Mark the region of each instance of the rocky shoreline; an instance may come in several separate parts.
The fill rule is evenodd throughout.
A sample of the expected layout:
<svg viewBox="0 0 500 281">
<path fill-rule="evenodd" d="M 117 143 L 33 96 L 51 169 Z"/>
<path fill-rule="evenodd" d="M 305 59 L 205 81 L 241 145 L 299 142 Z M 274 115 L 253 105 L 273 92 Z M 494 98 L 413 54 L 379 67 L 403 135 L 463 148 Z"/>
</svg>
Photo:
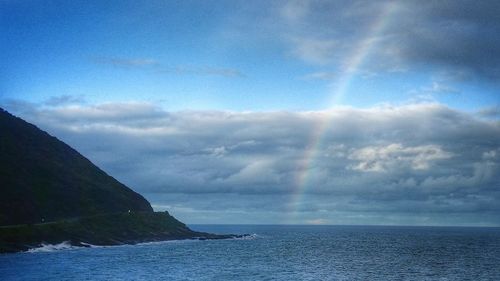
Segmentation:
<svg viewBox="0 0 500 281">
<path fill-rule="evenodd" d="M 172 240 L 198 239 L 200 240 L 241 238 L 248 235 L 222 234 L 224 235 L 193 231 L 184 224 L 176 219 L 167 212 L 126 212 L 100 215 L 62 220 L 38 224 L 30 224 L 0 227 L 0 253 L 12 253 L 26 251 L 48 244 L 58 244 L 66 242 L 71 246 L 86 247 L 90 245 L 101 246 L 108 246 Z"/>
</svg>

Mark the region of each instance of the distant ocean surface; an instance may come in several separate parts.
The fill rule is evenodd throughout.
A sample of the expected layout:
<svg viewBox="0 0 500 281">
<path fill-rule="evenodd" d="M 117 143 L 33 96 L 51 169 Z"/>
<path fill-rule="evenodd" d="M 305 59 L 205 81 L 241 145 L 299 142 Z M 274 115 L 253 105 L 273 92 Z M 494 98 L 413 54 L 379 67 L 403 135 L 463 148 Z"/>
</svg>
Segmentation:
<svg viewBox="0 0 500 281">
<path fill-rule="evenodd" d="M 251 237 L 244 239 L 201 241 L 173 241 L 109 247 L 85 248 L 69 248 L 65 245 L 49 246 L 26 253 L 0 255 L 0 280 L 215 280 L 219 281 L 232 280 L 387 280 L 500 280 L 500 228 L 417 227 L 347 226 L 291 226 L 191 225 L 195 230 L 219 233 L 252 233 Z"/>
</svg>

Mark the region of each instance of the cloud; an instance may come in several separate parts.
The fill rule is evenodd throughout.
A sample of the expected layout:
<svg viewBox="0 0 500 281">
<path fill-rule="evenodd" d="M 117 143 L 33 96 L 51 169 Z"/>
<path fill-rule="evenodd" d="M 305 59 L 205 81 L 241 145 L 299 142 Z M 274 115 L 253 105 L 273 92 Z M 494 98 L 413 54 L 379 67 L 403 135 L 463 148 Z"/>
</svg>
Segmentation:
<svg viewBox="0 0 500 281">
<path fill-rule="evenodd" d="M 109 65 L 118 67 L 133 68 L 138 68 L 156 66 L 160 65 L 161 64 L 157 61 L 153 59 L 135 58 L 126 58 L 106 57 L 95 57 L 91 59 L 91 61 L 97 64 Z"/>
<path fill-rule="evenodd" d="M 45 105 L 52 106 L 58 106 L 74 104 L 82 104 L 86 103 L 85 97 L 83 96 L 63 95 L 59 95 L 61 96 L 53 96 L 47 99 L 44 103 Z"/>
<path fill-rule="evenodd" d="M 291 222 L 308 223 L 320 218 L 331 223 L 424 223 L 441 223 L 498 225 L 500 216 L 500 177 L 496 172 L 500 167 L 500 125 L 494 120 L 482 118 L 437 104 L 410 104 L 402 106 L 386 106 L 363 109 L 345 107 L 324 111 L 290 112 L 166 111 L 152 104 L 137 102 L 50 106 L 3 101 L 3 106 L 68 143 L 116 178 L 143 194 L 156 206 L 170 206 L 172 211 L 189 222 L 242 222 L 265 223 Z M 320 145 L 312 146 L 317 127 L 326 120 L 329 124 L 322 134 Z M 304 190 L 300 201 L 292 200 L 297 190 Z"/>
<path fill-rule="evenodd" d="M 334 40 L 325 40 L 310 38 L 296 38 L 292 40 L 294 43 L 294 48 L 292 51 L 292 53 L 304 61 L 316 64 L 326 64 L 332 61 L 336 52 L 337 42 Z"/>
<path fill-rule="evenodd" d="M 333 72 L 327 72 L 321 71 L 323 72 L 315 72 L 307 74 L 301 77 L 302 79 L 307 80 L 316 80 L 331 81 L 335 79 L 335 78 L 339 75 Z"/>
<path fill-rule="evenodd" d="M 183 65 L 173 66 L 166 65 L 155 59 L 133 58 L 98 57 L 90 59 L 93 63 L 118 67 L 120 68 L 139 69 L 150 71 L 156 73 L 182 75 L 194 75 L 211 76 L 234 77 L 244 77 L 245 75 L 239 70 L 231 68 L 228 68 L 209 66 Z"/>
<path fill-rule="evenodd" d="M 359 161 L 351 168 L 355 170 L 378 172 L 385 172 L 390 169 L 402 169 L 408 167 L 414 170 L 428 170 L 434 161 L 438 160 L 451 158 L 453 155 L 445 151 L 439 146 L 433 145 L 426 145 L 410 147 L 406 147 L 400 144 L 390 144 L 386 146 L 370 146 L 355 150 L 350 155 L 348 158 Z"/>
<path fill-rule="evenodd" d="M 488 118 L 500 118 L 500 106 L 498 105 L 494 106 L 493 106 L 481 109 L 478 113 L 479 115 L 480 116 Z"/>
<path fill-rule="evenodd" d="M 307 220 L 306 223 L 312 225 L 324 225 L 329 224 L 329 221 L 324 219 L 318 218 L 320 219 L 315 219 Z"/>
<path fill-rule="evenodd" d="M 321 65 L 330 64 L 338 70 L 344 69 L 351 59 L 366 51 L 364 62 L 360 67 L 362 72 L 391 71 L 398 69 L 419 69 L 431 67 L 442 73 L 448 73 L 452 76 L 485 78 L 496 82 L 500 76 L 500 38 L 497 34 L 500 27 L 500 21 L 497 16 L 500 12 L 500 4 L 495 1 L 483 1 L 479 3 L 472 1 L 432 1 L 424 3 L 420 1 L 375 1 L 359 0 L 346 3 L 341 1 L 323 1 L 286 1 L 273 17 L 281 20 L 272 22 L 270 30 L 281 34 L 291 53 L 306 62 Z"/>
<path fill-rule="evenodd" d="M 245 75 L 240 71 L 236 69 L 226 68 L 209 67 L 203 66 L 205 67 L 195 66 L 179 66 L 175 67 L 163 67 L 156 72 L 161 73 L 171 74 L 186 75 L 206 75 L 213 76 L 234 77 L 244 77 Z"/>
<path fill-rule="evenodd" d="M 443 83 L 434 81 L 435 82 L 432 82 L 431 86 L 427 87 L 422 87 L 420 91 L 421 93 L 426 94 L 454 94 L 459 93 L 459 91 L 455 89 L 445 85 Z"/>
<path fill-rule="evenodd" d="M 281 16 L 288 20 L 292 22 L 296 22 L 301 20 L 308 14 L 310 5 L 310 1 L 287 1 L 280 10 Z"/>
</svg>

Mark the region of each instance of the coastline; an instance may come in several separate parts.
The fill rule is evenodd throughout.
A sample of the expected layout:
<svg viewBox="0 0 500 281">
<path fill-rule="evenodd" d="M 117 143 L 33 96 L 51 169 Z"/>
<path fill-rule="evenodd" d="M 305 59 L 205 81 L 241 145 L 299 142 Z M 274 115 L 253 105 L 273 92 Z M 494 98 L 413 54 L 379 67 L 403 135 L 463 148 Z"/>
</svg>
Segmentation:
<svg viewBox="0 0 500 281">
<path fill-rule="evenodd" d="M 45 244 L 60 244 L 66 242 L 71 246 L 82 247 L 89 247 L 89 245 L 102 246 L 108 246 L 161 241 L 195 239 L 201 240 L 241 238 L 246 235 L 222 234 L 216 234 L 194 231 L 176 219 L 167 212 L 129 212 L 124 213 L 115 213 L 69 219 L 37 224 L 28 224 L 0 227 L 0 253 L 11 253 L 27 251 Z"/>
</svg>

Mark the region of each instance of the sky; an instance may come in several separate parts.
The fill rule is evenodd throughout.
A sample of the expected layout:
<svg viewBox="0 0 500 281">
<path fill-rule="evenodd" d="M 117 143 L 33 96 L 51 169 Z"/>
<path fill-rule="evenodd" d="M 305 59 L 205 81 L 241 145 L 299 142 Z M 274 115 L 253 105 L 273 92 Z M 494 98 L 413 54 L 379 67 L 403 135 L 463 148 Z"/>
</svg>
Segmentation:
<svg viewBox="0 0 500 281">
<path fill-rule="evenodd" d="M 28 1 L 6 0 L 0 2 L 0 107 L 36 125 L 69 144 L 111 175 L 146 197 L 157 211 L 167 210 L 186 223 L 447 225 L 500 226 L 500 17 L 500 1 L 307 1 Z"/>
</svg>

